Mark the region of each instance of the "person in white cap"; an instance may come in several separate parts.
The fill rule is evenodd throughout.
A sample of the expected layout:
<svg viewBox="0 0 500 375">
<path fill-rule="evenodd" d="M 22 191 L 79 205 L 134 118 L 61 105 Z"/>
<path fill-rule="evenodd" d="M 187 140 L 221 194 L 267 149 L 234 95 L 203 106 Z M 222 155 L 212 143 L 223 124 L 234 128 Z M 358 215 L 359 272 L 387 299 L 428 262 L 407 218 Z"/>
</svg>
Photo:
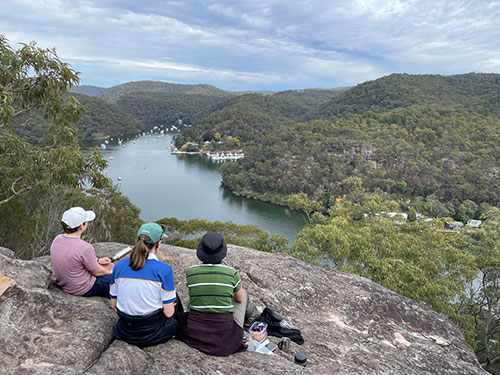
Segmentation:
<svg viewBox="0 0 500 375">
<path fill-rule="evenodd" d="M 81 239 L 81 236 L 87 228 L 90 221 L 94 220 L 96 216 L 93 211 L 87 211 L 80 207 L 73 207 L 63 213 L 61 222 L 64 232 L 56 237 L 52 243 L 50 250 L 51 261 L 53 270 L 56 276 L 56 283 L 67 293 L 80 296 L 100 296 L 109 297 L 109 286 L 111 279 L 112 270 L 114 265 L 108 257 L 97 259 L 95 251 L 91 244 Z"/>
</svg>

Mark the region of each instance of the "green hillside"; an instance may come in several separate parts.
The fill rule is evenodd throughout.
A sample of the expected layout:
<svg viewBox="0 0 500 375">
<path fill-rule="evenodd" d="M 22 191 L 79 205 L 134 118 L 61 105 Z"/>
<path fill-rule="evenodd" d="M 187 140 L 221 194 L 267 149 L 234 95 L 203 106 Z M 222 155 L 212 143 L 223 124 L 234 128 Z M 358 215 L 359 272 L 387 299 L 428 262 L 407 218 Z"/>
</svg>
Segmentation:
<svg viewBox="0 0 500 375">
<path fill-rule="evenodd" d="M 328 101 L 337 96 L 350 89 L 349 87 L 341 87 L 337 88 L 325 89 L 313 88 L 294 90 L 287 90 L 274 93 L 274 97 L 285 97 L 296 98 L 300 100 L 306 104 L 310 106 L 317 106 Z"/>
<path fill-rule="evenodd" d="M 463 201 L 470 200 L 478 205 L 485 202 L 495 205 L 500 204 L 500 119 L 500 74 L 471 74 L 447 77 L 443 76 L 396 74 L 363 84 L 344 92 L 309 112 L 328 119 L 297 123 L 299 109 L 272 107 L 274 121 L 258 134 L 253 126 L 245 133 L 245 160 L 222 166 L 223 183 L 239 194 L 286 204 L 288 195 L 304 192 L 327 208 L 333 204 L 332 198 L 351 192 L 353 176 L 360 179 L 360 192 L 383 194 L 389 198 L 422 202 L 436 201 L 439 208 L 427 210 L 439 216 L 455 216 Z M 226 131 L 241 134 L 247 128 L 225 121 Z"/>
<path fill-rule="evenodd" d="M 447 76 L 437 75 L 424 75 L 394 74 L 372 81 L 362 83 L 338 96 L 310 113 L 309 119 L 326 118 L 333 116 L 339 116 L 349 113 L 363 113 L 369 111 L 382 112 L 396 108 L 407 107 L 416 104 L 438 104 L 442 106 L 462 106 L 468 110 L 486 115 L 491 114 L 500 118 L 500 74 L 471 73 L 460 75 Z"/>
<path fill-rule="evenodd" d="M 103 91 L 107 89 L 106 88 L 89 85 L 81 85 L 73 87 L 67 91 L 71 92 L 69 93 L 83 94 L 91 96 L 96 96 Z"/>
<path fill-rule="evenodd" d="M 262 143 L 246 148 L 246 158 L 240 163 L 223 168 L 223 183 L 233 190 L 246 195 L 281 197 L 284 203 L 286 195 L 303 192 L 327 205 L 331 196 L 339 196 L 349 192 L 344 181 L 351 176 L 360 177 L 366 190 L 411 197 L 434 195 L 440 200 L 457 207 L 465 199 L 496 204 L 500 201 L 500 174 L 498 168 L 500 160 L 500 120 L 494 117 L 485 117 L 470 114 L 463 110 L 419 105 L 407 108 L 396 109 L 382 114 L 351 115 L 343 119 L 320 120 L 277 129 L 270 133 Z"/>
<path fill-rule="evenodd" d="M 161 93 L 192 94 L 216 96 L 221 97 L 235 96 L 239 94 L 222 90 L 210 85 L 204 84 L 180 84 L 155 81 L 137 81 L 135 82 L 130 82 L 112 87 L 105 90 L 98 95 L 98 97 L 110 102 L 115 102 L 121 97 L 129 94 L 138 92 Z"/>
<path fill-rule="evenodd" d="M 99 98 L 86 95 L 76 94 L 71 94 L 77 98 L 79 102 L 88 108 L 86 112 L 82 115 L 82 119 L 77 125 L 79 133 L 85 140 L 96 139 L 100 139 L 111 136 L 123 134 L 131 134 L 136 133 L 144 129 L 143 122 L 132 116 L 117 105 L 113 103 L 109 103 Z"/>
<path fill-rule="evenodd" d="M 269 94 L 247 94 L 232 99 L 222 104 L 221 108 L 210 113 L 195 123 L 195 127 L 187 130 L 177 141 L 178 145 L 190 140 L 198 142 L 202 140 L 204 134 L 212 134 L 217 132 L 224 136 L 235 136 L 244 142 L 257 142 L 275 128 L 284 125 L 289 125 L 304 120 L 310 111 L 341 93 L 345 89 L 306 89 L 302 90 L 290 90 Z"/>
<path fill-rule="evenodd" d="M 88 141 L 100 139 L 115 135 L 136 133 L 142 130 L 144 126 L 142 122 L 124 111 L 115 104 L 107 102 L 98 98 L 86 95 L 73 93 L 72 95 L 83 105 L 88 108 L 83 114 L 80 121 L 76 124 L 79 136 L 84 141 Z M 23 138 L 34 144 L 39 143 L 48 130 L 49 124 L 48 120 L 38 111 L 33 111 L 16 119 L 14 126 L 17 134 Z"/>
<path fill-rule="evenodd" d="M 190 124 L 198 120 L 205 115 L 209 113 L 228 100 L 228 96 L 175 93 L 165 93 L 135 92 L 120 97 L 116 103 L 121 109 L 143 122 L 147 128 L 163 124 L 170 125 L 175 123 L 178 119 L 182 119 L 185 124 Z"/>
</svg>

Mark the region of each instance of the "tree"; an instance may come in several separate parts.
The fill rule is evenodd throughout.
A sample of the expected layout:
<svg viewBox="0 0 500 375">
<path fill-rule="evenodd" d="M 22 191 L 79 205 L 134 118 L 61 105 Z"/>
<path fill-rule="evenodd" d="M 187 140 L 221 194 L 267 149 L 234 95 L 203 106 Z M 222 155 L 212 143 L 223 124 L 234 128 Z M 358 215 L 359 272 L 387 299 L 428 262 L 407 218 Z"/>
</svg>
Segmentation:
<svg viewBox="0 0 500 375">
<path fill-rule="evenodd" d="M 64 96 L 68 89 L 79 82 L 78 73 L 71 69 L 69 65 L 60 61 L 54 49 L 42 49 L 37 47 L 35 43 L 23 44 L 19 50 L 12 49 L 5 37 L 0 35 L 0 205 L 5 204 L 34 189 L 42 189 L 59 184 L 75 187 L 87 183 L 100 188 L 109 184 L 108 180 L 102 173 L 106 163 L 99 151 L 95 149 L 85 153 L 78 147 L 74 125 L 79 119 L 85 109 L 72 96 Z M 51 123 L 50 129 L 41 146 L 32 145 L 18 136 L 13 128 L 14 118 L 34 110 L 40 110 Z"/>
<path fill-rule="evenodd" d="M 474 219 L 478 207 L 475 202 L 474 202 L 470 200 L 466 200 L 460 204 L 458 211 L 458 216 L 461 221 L 466 222 L 470 219 Z"/>
<path fill-rule="evenodd" d="M 312 225 L 304 227 L 298 235 L 291 251 L 294 256 L 313 263 L 327 264 L 340 270 L 358 274 L 368 278 L 394 291 L 419 301 L 424 301 L 435 310 L 451 316 L 454 308 L 449 304 L 464 290 L 464 282 L 473 278 L 476 274 L 474 257 L 466 251 L 472 242 L 471 237 L 458 233 L 444 233 L 440 230 L 442 223 L 438 220 L 433 224 L 422 222 L 401 222 L 398 217 L 392 218 L 388 216 L 374 214 L 374 207 L 390 207 L 392 203 L 379 202 L 375 198 L 371 202 L 360 205 L 360 209 L 368 215 L 361 220 L 351 215 L 353 206 L 352 202 L 340 201 L 330 210 L 331 216 L 322 220 L 315 219 Z"/>
<path fill-rule="evenodd" d="M 471 345 L 475 350 L 481 363 L 486 370 L 495 374 L 500 373 L 500 256 L 500 209 L 492 206 L 484 215 L 485 222 L 477 229 L 471 229 L 466 235 L 474 236 L 474 244 L 470 249 L 470 253 L 474 255 L 478 269 L 477 276 L 456 304 L 456 314 L 459 325 Z"/>
<path fill-rule="evenodd" d="M 287 203 L 291 209 L 303 211 L 306 215 L 309 223 L 311 219 L 310 215 L 312 212 L 320 210 L 322 207 L 320 203 L 316 201 L 311 199 L 304 193 L 292 194 L 294 195 L 289 196 Z"/>
<path fill-rule="evenodd" d="M 415 208 L 411 207 L 408 214 L 408 221 L 413 222 L 415 222 L 417 218 L 417 214 Z"/>
</svg>

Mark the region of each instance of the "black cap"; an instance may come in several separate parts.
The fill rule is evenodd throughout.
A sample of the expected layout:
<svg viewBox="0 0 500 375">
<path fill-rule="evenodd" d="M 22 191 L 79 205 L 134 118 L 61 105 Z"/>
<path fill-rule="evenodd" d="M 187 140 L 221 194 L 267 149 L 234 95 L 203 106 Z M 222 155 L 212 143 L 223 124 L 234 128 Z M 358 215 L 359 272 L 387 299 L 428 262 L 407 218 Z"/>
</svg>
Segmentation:
<svg viewBox="0 0 500 375">
<path fill-rule="evenodd" d="M 297 364 L 305 367 L 306 366 L 307 358 L 305 353 L 301 352 L 297 352 L 295 355 L 295 357 L 294 362 Z"/>
<path fill-rule="evenodd" d="M 223 238 L 223 236 L 218 233 L 214 232 L 208 232 L 203 236 L 202 240 L 199 244 L 197 250 L 197 256 L 202 262 L 207 263 L 219 263 L 226 257 L 227 253 L 227 246 Z"/>
</svg>

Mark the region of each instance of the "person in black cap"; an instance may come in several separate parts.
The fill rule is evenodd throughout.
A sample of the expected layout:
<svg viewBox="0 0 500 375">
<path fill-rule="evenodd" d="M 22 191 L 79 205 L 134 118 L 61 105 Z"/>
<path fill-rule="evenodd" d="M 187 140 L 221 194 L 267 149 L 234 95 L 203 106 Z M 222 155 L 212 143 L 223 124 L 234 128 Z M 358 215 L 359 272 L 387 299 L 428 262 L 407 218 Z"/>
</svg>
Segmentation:
<svg viewBox="0 0 500 375">
<path fill-rule="evenodd" d="M 188 307 L 190 311 L 178 317 L 180 325 L 179 338 L 189 345 L 205 353 L 213 355 L 226 356 L 245 348 L 242 344 L 245 315 L 255 315 L 253 304 L 249 303 L 247 294 L 242 287 L 240 274 L 236 269 L 222 263 L 227 253 L 227 246 L 222 236 L 215 232 L 208 232 L 203 237 L 197 249 L 197 256 L 203 263 L 190 267 L 186 272 L 186 279 L 190 298 Z"/>
</svg>

